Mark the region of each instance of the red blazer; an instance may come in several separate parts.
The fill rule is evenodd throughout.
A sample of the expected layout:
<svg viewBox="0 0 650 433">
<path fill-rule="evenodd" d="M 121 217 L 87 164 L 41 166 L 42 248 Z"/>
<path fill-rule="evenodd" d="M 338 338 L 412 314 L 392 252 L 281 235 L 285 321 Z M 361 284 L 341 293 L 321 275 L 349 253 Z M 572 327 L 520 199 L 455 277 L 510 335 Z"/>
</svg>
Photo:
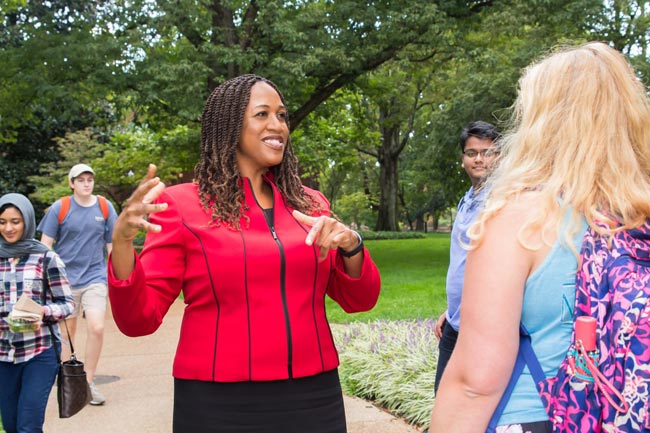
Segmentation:
<svg viewBox="0 0 650 433">
<path fill-rule="evenodd" d="M 242 231 L 208 225 L 210 215 L 202 208 L 195 183 L 167 187 L 158 200 L 169 204 L 167 210 L 149 215 L 151 222 L 162 226 L 161 233 L 148 233 L 143 250 L 136 260 L 135 269 L 128 280 L 116 280 L 109 262 L 109 293 L 113 316 L 118 327 L 126 335 L 139 336 L 153 333 L 160 325 L 170 306 L 182 291 L 186 305 L 173 370 L 175 378 L 220 382 L 276 380 L 309 376 L 331 370 L 338 366 L 338 356 L 325 312 L 325 294 L 329 295 L 348 312 L 367 311 L 375 305 L 380 291 L 380 275 L 368 251 L 364 249 L 364 259 L 361 277 L 356 279 L 345 274 L 342 259 L 334 249 L 324 262 L 318 262 L 318 248 L 304 244 L 308 228 L 295 220 L 279 192 L 270 180 L 274 193 L 274 222 L 276 241 L 252 192 L 249 180 L 245 178 L 245 198 L 250 225 L 242 222 Z M 329 203 L 319 192 L 304 188 L 322 203 L 324 214 L 329 214 Z"/>
</svg>

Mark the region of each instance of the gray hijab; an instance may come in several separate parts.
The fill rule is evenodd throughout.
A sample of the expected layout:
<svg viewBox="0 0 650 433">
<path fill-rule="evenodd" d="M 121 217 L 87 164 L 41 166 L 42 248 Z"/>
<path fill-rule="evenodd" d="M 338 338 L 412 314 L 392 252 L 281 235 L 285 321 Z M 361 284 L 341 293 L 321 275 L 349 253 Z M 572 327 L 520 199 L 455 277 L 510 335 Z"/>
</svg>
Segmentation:
<svg viewBox="0 0 650 433">
<path fill-rule="evenodd" d="M 28 198 L 21 194 L 15 193 L 10 193 L 0 197 L 0 208 L 8 204 L 15 206 L 23 216 L 24 224 L 24 231 L 20 240 L 13 243 L 9 243 L 0 235 L 0 257 L 4 258 L 19 257 L 31 254 L 37 254 L 49 251 L 49 248 L 40 242 L 34 239 L 36 225 L 34 208 Z"/>
</svg>

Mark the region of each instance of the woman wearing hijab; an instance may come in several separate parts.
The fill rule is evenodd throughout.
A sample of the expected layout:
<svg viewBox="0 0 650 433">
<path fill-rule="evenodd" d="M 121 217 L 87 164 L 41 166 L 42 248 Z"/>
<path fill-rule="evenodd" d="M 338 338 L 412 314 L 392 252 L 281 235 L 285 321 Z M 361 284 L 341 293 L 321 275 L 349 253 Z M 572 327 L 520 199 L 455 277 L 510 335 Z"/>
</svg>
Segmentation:
<svg viewBox="0 0 650 433">
<path fill-rule="evenodd" d="M 0 197 L 0 395 L 0 412 L 6 433 L 42 433 L 47 401 L 58 371 L 58 365 L 54 346 L 61 339 L 57 326 L 47 327 L 46 323 L 54 323 L 70 314 L 75 306 L 63 263 L 56 253 L 52 252 L 43 244 L 35 239 L 35 219 L 33 206 L 25 196 L 14 192 Z M 22 329 L 11 325 L 10 314 L 18 300 L 39 303 L 41 319 Z M 44 286 L 44 280 L 49 288 Z"/>
</svg>

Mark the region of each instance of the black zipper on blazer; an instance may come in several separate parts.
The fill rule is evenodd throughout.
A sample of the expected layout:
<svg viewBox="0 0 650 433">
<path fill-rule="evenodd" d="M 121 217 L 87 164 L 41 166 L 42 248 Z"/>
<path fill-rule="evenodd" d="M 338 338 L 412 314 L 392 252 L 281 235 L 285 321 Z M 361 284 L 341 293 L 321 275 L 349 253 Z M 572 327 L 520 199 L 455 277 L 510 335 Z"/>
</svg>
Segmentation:
<svg viewBox="0 0 650 433">
<path fill-rule="evenodd" d="M 287 361 L 289 378 L 293 378 L 292 363 L 292 337 L 290 319 L 289 315 L 286 291 L 286 261 L 283 247 L 275 231 L 274 222 L 267 218 L 267 225 L 268 225 L 273 238 L 278 246 L 280 254 L 280 287 L 284 311 L 287 339 L 287 343 L 288 357 Z"/>
</svg>

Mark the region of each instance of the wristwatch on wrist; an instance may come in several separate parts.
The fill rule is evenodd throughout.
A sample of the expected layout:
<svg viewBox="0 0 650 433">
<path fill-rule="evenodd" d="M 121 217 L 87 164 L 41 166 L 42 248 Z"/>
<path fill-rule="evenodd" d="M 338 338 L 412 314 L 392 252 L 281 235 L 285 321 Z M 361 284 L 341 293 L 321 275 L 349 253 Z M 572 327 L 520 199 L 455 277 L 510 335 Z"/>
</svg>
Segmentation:
<svg viewBox="0 0 650 433">
<path fill-rule="evenodd" d="M 357 237 L 359 242 L 357 246 L 353 249 L 349 251 L 347 251 L 340 247 L 338 247 L 338 252 L 344 257 L 348 258 L 352 257 L 356 255 L 363 250 L 364 244 L 363 245 L 363 240 L 360 234 L 357 232 L 353 230 L 353 232 Z"/>
</svg>

